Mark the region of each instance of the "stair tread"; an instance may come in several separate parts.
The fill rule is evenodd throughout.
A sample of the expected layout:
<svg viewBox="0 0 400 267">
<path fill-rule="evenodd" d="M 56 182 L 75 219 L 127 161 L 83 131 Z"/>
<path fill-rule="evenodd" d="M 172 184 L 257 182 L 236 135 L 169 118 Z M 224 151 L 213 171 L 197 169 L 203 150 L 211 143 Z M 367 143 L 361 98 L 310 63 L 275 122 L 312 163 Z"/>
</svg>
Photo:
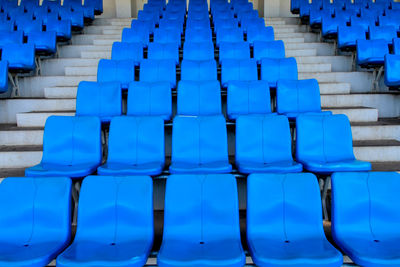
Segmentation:
<svg viewBox="0 0 400 267">
<path fill-rule="evenodd" d="M 0 146 L 0 152 L 28 152 L 41 151 L 43 150 L 43 146 L 41 145 L 20 145 L 6 146 L 2 145 L 4 146 Z"/>
<path fill-rule="evenodd" d="M 394 140 L 365 140 L 355 141 L 353 142 L 353 146 L 358 147 L 372 147 L 391 146 L 400 146 L 400 141 L 398 140 Z"/>
<path fill-rule="evenodd" d="M 42 130 L 45 128 L 43 127 L 19 127 L 15 124 L 0 124 L 0 131 L 35 131 Z"/>
</svg>

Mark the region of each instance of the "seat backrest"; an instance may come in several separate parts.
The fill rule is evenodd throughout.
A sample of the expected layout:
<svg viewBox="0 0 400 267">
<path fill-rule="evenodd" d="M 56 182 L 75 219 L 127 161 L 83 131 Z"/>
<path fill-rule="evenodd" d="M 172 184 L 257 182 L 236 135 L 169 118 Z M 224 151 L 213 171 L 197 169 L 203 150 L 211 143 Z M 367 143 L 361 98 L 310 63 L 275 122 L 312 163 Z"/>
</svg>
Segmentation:
<svg viewBox="0 0 400 267">
<path fill-rule="evenodd" d="M 179 64 L 179 44 L 177 43 L 158 43 L 150 42 L 148 48 L 148 59 L 160 60 L 164 60 L 166 59 L 170 60 L 174 60 L 176 64 Z"/>
<path fill-rule="evenodd" d="M 243 42 L 232 43 L 224 42 L 220 43 L 219 50 L 219 61 L 221 62 L 226 59 L 250 59 L 250 50 L 249 43 L 243 41 Z"/>
<path fill-rule="evenodd" d="M 145 176 L 119 177 L 111 176 L 88 176 L 83 180 L 79 198 L 78 221 L 77 233 L 74 241 L 89 241 L 112 246 L 139 240 L 142 242 L 146 241 L 151 244 L 153 240 L 153 189 L 151 177 Z"/>
<path fill-rule="evenodd" d="M 8 61 L 9 65 L 9 69 L 17 69 L 26 70 L 30 71 L 35 69 L 35 46 L 32 44 L 12 44 L 10 43 L 2 46 L 2 60 Z"/>
<path fill-rule="evenodd" d="M 271 106 L 270 89 L 267 82 L 263 81 L 231 81 L 228 86 L 227 95 L 227 114 L 230 119 L 235 119 L 239 116 L 243 115 L 258 114 L 267 114 L 271 113 Z"/>
<path fill-rule="evenodd" d="M 207 60 L 203 61 L 197 60 L 185 60 L 187 59 L 181 61 L 181 80 L 200 81 L 202 81 L 217 80 L 217 64 L 215 60 Z"/>
<path fill-rule="evenodd" d="M 236 29 L 239 27 L 238 20 L 234 18 L 225 19 L 221 18 L 214 18 L 214 31 L 217 32 L 222 29 Z"/>
<path fill-rule="evenodd" d="M 293 161 L 291 150 L 291 136 L 289 122 L 286 116 L 270 115 L 254 115 L 250 116 L 241 116 L 236 119 L 236 149 L 235 156 L 236 162 L 248 162 L 266 164 L 287 161 Z"/>
<path fill-rule="evenodd" d="M 400 220 L 400 209 L 399 202 L 400 174 L 393 172 L 337 172 L 332 175 L 332 232 L 334 240 L 339 246 L 349 238 L 362 236 L 364 239 L 377 242 L 385 240 L 392 240 L 400 234 L 397 222 Z M 352 221 L 349 216 L 354 219 Z"/>
<path fill-rule="evenodd" d="M 360 64 L 376 63 L 377 62 L 381 64 L 383 64 L 384 56 L 389 53 L 389 49 L 387 40 L 381 39 L 367 40 L 363 40 L 359 39 L 356 43 L 357 59 L 357 63 Z M 372 60 L 374 61 L 372 62 L 368 62 Z"/>
<path fill-rule="evenodd" d="M 292 241 L 316 238 L 325 237 L 323 226 L 321 210 L 321 198 L 317 179 L 312 173 L 297 173 L 293 174 L 252 174 L 248 177 L 247 182 L 247 240 L 252 241 L 262 238 L 266 238 L 274 240 L 281 240 L 287 243 L 291 243 Z"/>
<path fill-rule="evenodd" d="M 253 28 L 254 29 L 258 29 L 263 30 L 261 29 L 265 28 L 265 22 L 264 18 L 259 18 L 258 16 L 256 17 L 242 17 L 240 20 L 240 26 L 243 30 L 246 34 L 247 33 L 249 29 Z"/>
<path fill-rule="evenodd" d="M 8 62 L 6 61 L 0 61 L 0 92 L 4 92 L 8 91 Z"/>
<path fill-rule="evenodd" d="M 261 58 L 261 79 L 269 82 L 270 87 L 276 87 L 278 80 L 298 80 L 298 72 L 296 59 L 293 57 L 288 58 Z"/>
<path fill-rule="evenodd" d="M 221 95 L 220 84 L 218 80 L 210 81 L 187 81 L 183 80 L 178 83 L 177 102 L 177 115 L 214 115 L 222 114 L 221 107 Z"/>
<path fill-rule="evenodd" d="M 211 174 L 207 175 L 170 175 L 167 180 L 163 240 L 172 240 L 176 242 L 183 241 L 195 244 L 206 244 L 210 242 L 223 240 L 226 242 L 238 241 L 240 246 L 239 210 L 238 205 L 237 187 L 235 177 L 229 174 Z"/>
<path fill-rule="evenodd" d="M 175 28 L 171 29 L 164 29 L 156 28 L 154 32 L 154 42 L 157 43 L 175 43 L 179 45 L 180 47 L 181 43 L 181 34 L 179 30 Z"/>
<path fill-rule="evenodd" d="M 143 43 L 134 43 L 118 42 L 114 42 L 112 46 L 112 50 L 111 59 L 114 60 L 133 60 L 137 65 L 143 58 Z"/>
<path fill-rule="evenodd" d="M 164 144 L 164 123 L 162 118 L 158 116 L 123 116 L 121 117 L 116 117 L 112 120 L 110 125 L 109 148 L 107 162 L 110 163 L 114 163 L 134 165 L 139 165 L 149 163 L 164 163 L 165 159 Z"/>
<path fill-rule="evenodd" d="M 201 42 L 191 42 L 185 41 L 183 51 L 183 59 L 190 60 L 213 60 L 214 58 L 214 46 L 212 42 L 211 41 Z"/>
<path fill-rule="evenodd" d="M 365 33 L 369 31 L 369 28 L 370 26 L 375 24 L 373 20 L 369 19 L 368 17 L 364 17 L 362 18 L 355 15 L 354 15 L 350 17 L 350 23 L 352 27 L 356 26 L 361 27 L 362 27 Z M 346 28 L 347 25 L 342 25 L 338 26 L 341 27 Z M 356 28 L 349 28 L 353 31 L 350 32 L 353 33 Z M 364 37 L 363 39 L 365 39 Z"/>
<path fill-rule="evenodd" d="M 164 18 L 160 20 L 159 25 L 159 29 L 163 30 L 178 29 L 181 34 L 183 31 L 183 21 L 178 19 L 172 19 Z"/>
<path fill-rule="evenodd" d="M 389 44 L 391 44 L 393 39 L 393 38 L 397 38 L 397 30 L 395 26 L 391 25 L 386 25 L 384 26 L 370 26 L 369 30 L 370 38 L 371 40 L 378 39 L 383 39 Z"/>
<path fill-rule="evenodd" d="M 23 31 L 13 31 L 15 32 L 9 31 L 1 31 L 0 34 L 0 46 L 2 46 L 8 44 L 22 44 L 23 42 Z"/>
<path fill-rule="evenodd" d="M 141 61 L 140 68 L 140 81 L 149 82 L 169 82 L 172 88 L 176 88 L 176 67 L 175 60 L 166 59 L 164 60 L 158 60 L 146 59 Z"/>
<path fill-rule="evenodd" d="M 129 83 L 135 80 L 135 67 L 136 63 L 132 60 L 115 60 L 101 59 L 98 64 L 97 81 L 102 83 L 105 82 L 117 82 L 121 83 L 122 88 L 127 88 Z"/>
<path fill-rule="evenodd" d="M 389 54 L 385 54 L 384 71 L 384 81 L 386 86 L 391 87 L 396 87 L 400 86 L 400 76 L 398 72 L 398 70 L 400 67 L 400 54 L 393 55 Z"/>
<path fill-rule="evenodd" d="M 42 178 L 32 177 L 16 177 L 12 178 L 6 178 L 0 185 L 0 208 L 1 214 L 0 227 L 0 241 L 6 244 L 14 244 L 21 247 L 26 246 L 26 247 L 37 244 L 46 244 L 46 242 L 64 242 L 64 246 L 68 245 L 70 241 L 71 231 L 71 182 L 70 178 L 64 177 L 48 177 Z"/>
<path fill-rule="evenodd" d="M 284 44 L 282 40 L 279 40 L 275 41 L 267 41 L 269 42 L 261 41 L 255 41 L 253 44 L 254 58 L 258 61 L 259 61 L 263 58 L 285 58 L 285 49 Z"/>
<path fill-rule="evenodd" d="M 16 20 L 17 29 L 24 32 L 25 35 L 29 34 L 30 32 L 37 31 L 42 31 L 43 29 L 43 25 L 41 20 L 34 20 L 22 19 L 18 19 L 20 20 Z"/>
<path fill-rule="evenodd" d="M 154 27 L 155 29 L 154 23 L 150 21 L 138 20 L 132 20 L 131 24 L 131 28 L 135 30 L 143 32 L 152 33 L 154 32 Z"/>
<path fill-rule="evenodd" d="M 143 27 L 144 28 L 137 28 L 139 29 L 133 28 L 124 28 L 122 32 L 122 39 L 121 37 L 122 42 L 133 43 L 141 42 L 144 46 L 147 46 L 149 42 L 149 35 L 150 33 L 148 29 Z"/>
<path fill-rule="evenodd" d="M 203 164 L 221 161 L 228 162 L 228 156 L 227 135 L 226 124 L 223 115 L 216 115 L 212 116 L 175 116 L 173 123 L 172 148 L 172 162 L 188 163 L 195 164 Z"/>
<path fill-rule="evenodd" d="M 99 118 L 86 116 L 80 117 L 50 116 L 46 121 L 43 139 L 43 151 L 42 164 L 54 164 L 72 166 L 78 164 L 84 164 L 89 163 L 96 164 L 100 164 L 102 156 L 101 145 L 101 123 Z"/>
<path fill-rule="evenodd" d="M 351 160 L 355 159 L 353 152 L 352 138 L 352 134 L 349 120 L 346 115 L 341 114 L 328 116 L 304 114 L 297 117 L 296 124 L 296 159 L 300 162 L 316 162 L 327 163 L 339 161 Z M 313 138 L 309 138 L 312 134 Z"/>
<path fill-rule="evenodd" d="M 101 83 L 95 82 L 83 81 L 79 83 L 77 92 L 76 105 L 76 116 L 95 116 L 99 117 L 102 122 L 106 122 L 110 121 L 112 117 L 122 115 L 122 95 L 121 84 L 117 82 L 109 82 Z"/>
<path fill-rule="evenodd" d="M 274 41 L 274 31 L 273 27 L 269 26 L 267 27 L 251 27 L 247 28 L 247 42 L 252 43 L 253 43 L 256 41 L 263 41 L 265 42 Z"/>
<path fill-rule="evenodd" d="M 225 42 L 240 42 L 244 41 L 243 32 L 243 30 L 237 27 L 238 28 L 224 28 L 218 29 L 217 33 L 216 34 L 216 42 L 219 47 L 219 45 L 220 43 Z"/>
<path fill-rule="evenodd" d="M 185 35 L 188 30 L 192 32 L 194 30 L 207 30 L 211 32 L 210 25 L 210 21 L 209 19 L 201 20 L 195 20 L 188 17 L 186 23 L 186 28 Z M 195 34 L 193 34 L 189 36 L 195 36 Z M 190 40 L 185 38 L 185 41 Z M 186 37 L 188 36 L 187 34 Z M 192 41 L 191 39 L 190 41 Z"/>
<path fill-rule="evenodd" d="M 353 47 L 356 45 L 356 41 L 359 40 L 366 40 L 366 32 L 363 26 L 359 25 L 354 25 L 350 26 L 339 26 L 338 29 L 338 47 L 340 48 L 344 48 Z"/>
<path fill-rule="evenodd" d="M 227 87 L 230 81 L 254 81 L 258 79 L 257 63 L 255 59 L 244 59 L 240 60 L 230 59 L 225 59 L 222 65 L 221 72 L 221 82 L 223 87 Z"/>
<path fill-rule="evenodd" d="M 168 120 L 171 118 L 172 112 L 172 102 L 171 87 L 170 83 L 165 81 L 155 82 L 133 82 L 129 84 L 127 106 L 127 115 L 132 116 L 160 116 L 164 118 L 162 119 Z"/>
<path fill-rule="evenodd" d="M 159 14 L 157 11 L 151 10 L 152 11 L 146 10 L 140 10 L 139 9 L 137 18 L 138 20 L 147 21 L 151 21 L 155 26 L 159 21 Z"/>
<path fill-rule="evenodd" d="M 315 112 L 321 112 L 321 106 L 319 85 L 317 79 L 308 79 L 306 80 L 279 80 L 277 84 L 277 95 L 276 100 L 277 112 L 280 114 L 294 113 Z"/>
</svg>

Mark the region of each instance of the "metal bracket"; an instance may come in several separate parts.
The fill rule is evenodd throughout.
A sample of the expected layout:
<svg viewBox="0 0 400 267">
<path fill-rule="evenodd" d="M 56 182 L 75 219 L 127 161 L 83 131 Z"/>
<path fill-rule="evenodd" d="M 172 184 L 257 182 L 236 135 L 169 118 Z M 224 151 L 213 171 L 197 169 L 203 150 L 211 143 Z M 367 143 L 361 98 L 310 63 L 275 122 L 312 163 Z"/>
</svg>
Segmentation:
<svg viewBox="0 0 400 267">
<path fill-rule="evenodd" d="M 328 220 L 329 219 L 327 207 L 327 195 L 328 189 L 330 185 L 331 181 L 331 177 L 329 176 L 328 176 L 323 179 L 322 177 L 320 180 L 322 183 L 323 181 L 322 197 L 321 195 L 322 199 L 323 217 L 324 220 Z"/>
<path fill-rule="evenodd" d="M 74 183 L 71 191 L 72 197 L 74 204 L 73 218 L 72 222 L 72 226 L 77 226 L 77 217 L 78 207 L 79 195 L 81 186 L 81 182 L 79 181 L 74 181 Z"/>
<path fill-rule="evenodd" d="M 36 56 L 35 58 L 36 72 L 36 76 L 40 76 L 41 74 L 41 60 L 39 56 Z"/>
<path fill-rule="evenodd" d="M 384 66 L 380 66 L 379 68 L 375 68 L 373 72 L 373 85 L 372 89 L 374 92 L 378 92 L 380 88 L 379 86 L 379 82 L 382 76 L 384 68 Z"/>
<path fill-rule="evenodd" d="M 12 86 L 11 98 L 20 96 L 19 95 L 19 86 L 18 77 L 19 77 L 18 73 L 16 74 L 14 74 L 8 73 L 8 76 Z"/>
</svg>

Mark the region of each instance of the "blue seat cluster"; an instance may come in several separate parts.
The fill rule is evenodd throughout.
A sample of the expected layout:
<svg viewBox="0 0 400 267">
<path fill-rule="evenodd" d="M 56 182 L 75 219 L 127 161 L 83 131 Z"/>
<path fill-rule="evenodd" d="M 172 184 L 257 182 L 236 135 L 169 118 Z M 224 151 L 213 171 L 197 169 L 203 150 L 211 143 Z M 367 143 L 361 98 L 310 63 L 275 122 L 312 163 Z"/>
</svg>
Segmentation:
<svg viewBox="0 0 400 267">
<path fill-rule="evenodd" d="M 363 68 L 381 68 L 379 75 L 375 77 L 375 90 L 378 85 L 383 66 L 384 68 L 384 81 L 386 86 L 396 88 L 400 87 L 400 76 L 396 70 L 400 60 L 398 52 L 393 47 L 399 42 L 398 37 L 400 30 L 400 22 L 399 15 L 400 7 L 395 1 L 389 0 L 372 1 L 366 0 L 353 1 L 343 0 L 326 1 L 321 0 L 309 2 L 304 0 L 291 0 L 291 9 L 293 13 L 299 14 L 303 21 L 308 22 L 312 28 L 321 28 L 321 34 L 323 38 L 337 38 L 337 46 L 338 50 L 356 52 L 355 64 Z"/>
<path fill-rule="evenodd" d="M 79 84 L 76 105 L 76 117 L 48 117 L 44 130 L 42 162 L 24 171 L 27 178 L 8 179 L 0 185 L 0 189 L 15 192 L 11 200 L 1 194 L 0 210 L 13 210 L 0 213 L 2 229 L 7 240 L 17 240 L 12 245 L 0 245 L 0 259 L 10 265 L 46 264 L 56 257 L 58 266 L 144 266 L 153 246 L 154 230 L 152 177 L 166 179 L 163 238 L 157 257 L 157 266 L 245 266 L 246 260 L 241 238 L 237 182 L 233 174 L 247 178 L 246 238 L 250 255 L 257 266 L 342 266 L 342 254 L 328 242 L 323 231 L 322 212 L 328 218 L 327 193 L 332 175 L 332 224 L 335 243 L 357 263 L 366 266 L 395 265 L 400 257 L 397 249 L 387 249 L 395 245 L 388 233 L 392 233 L 399 211 L 382 207 L 383 201 L 395 200 L 399 173 L 370 173 L 371 163 L 357 160 L 354 156 L 350 123 L 345 115 L 321 111 L 318 81 L 312 79 L 298 81 L 297 64 L 294 58 L 286 58 L 283 41 L 274 41 L 272 28 L 265 27 L 251 3 L 246 0 L 211 0 L 210 14 L 205 0 L 191 0 L 187 10 L 185 1 L 177 0 L 149 0 L 132 23 L 131 27 L 123 30 L 121 42 L 113 44 L 111 59 L 99 61 L 97 82 L 83 81 Z M 54 195 L 68 195 L 72 193 L 75 213 L 78 206 L 77 232 L 74 241 L 69 245 L 71 208 L 69 200 L 52 206 Z M 47 210 L 55 209 L 50 227 L 32 227 L 47 219 L 41 212 L 42 207 Z M 166 154 L 165 127 L 170 127 L 172 122 L 171 159 Z M 363 228 L 358 230 L 356 221 L 348 220 L 349 213 L 359 215 Z M 221 98 L 222 89 L 227 91 L 226 121 Z M 172 92 L 176 89 L 177 111 L 172 107 Z M 235 128 L 233 136 L 229 136 L 226 127 L 232 123 Z M 47 245 L 30 250 L 25 248 L 36 247 L 36 238 Z M 235 143 L 234 151 L 228 147 L 228 136 Z M 323 181 L 322 201 L 317 177 Z M 359 193 L 350 200 L 346 199 L 353 190 Z M 377 184 L 378 178 L 389 184 L 385 187 Z M 82 182 L 78 201 L 75 189 Z M 385 200 L 381 192 L 394 193 Z M 271 98 L 271 91 L 276 93 L 276 99 Z"/>
<path fill-rule="evenodd" d="M 81 0 L 65 0 L 62 5 L 60 0 L 53 1 L 47 0 L 42 1 L 34 0 L 23 0 L 19 1 L 15 0 L 10 1 L 6 0 L 0 1 L 0 32 L 1 68 L 0 93 L 8 91 L 8 70 L 12 73 L 28 72 L 29 73 L 36 69 L 37 74 L 40 72 L 39 67 L 35 60 L 35 56 L 52 56 L 56 54 L 57 50 L 57 42 L 61 41 L 65 42 L 71 40 L 71 30 L 83 30 L 85 20 L 94 20 L 94 14 L 102 14 L 102 1 L 98 0 L 92 0 L 88 1 L 83 5 Z M 14 76 L 12 82 L 15 89 L 18 90 L 18 86 Z"/>
</svg>

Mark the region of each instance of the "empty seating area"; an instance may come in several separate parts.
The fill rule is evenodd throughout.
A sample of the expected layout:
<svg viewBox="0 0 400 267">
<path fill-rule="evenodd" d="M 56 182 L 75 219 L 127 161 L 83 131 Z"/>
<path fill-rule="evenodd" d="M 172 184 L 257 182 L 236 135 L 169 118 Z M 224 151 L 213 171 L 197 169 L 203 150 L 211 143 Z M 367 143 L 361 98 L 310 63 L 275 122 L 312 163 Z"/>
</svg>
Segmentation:
<svg viewBox="0 0 400 267">
<path fill-rule="evenodd" d="M 40 163 L 26 168 L 24 177 L 8 177 L 0 182 L 0 266 L 143 266 L 176 266 L 342 266 L 350 261 L 353 266 L 400 266 L 398 192 L 400 185 L 400 173 L 374 171 L 371 162 L 359 159 L 354 152 L 352 125 L 348 116 L 321 108 L 320 82 L 315 77 L 303 78 L 301 67 L 284 40 L 279 40 L 273 26 L 268 26 L 252 3 L 247 0 L 176 0 L 148 0 L 128 26 L 119 33 L 120 40 L 110 43 L 109 57 L 98 60 L 95 79 L 82 80 L 77 87 L 74 116 L 48 116 L 43 131 L 43 150 Z M 379 77 L 385 64 L 385 76 L 398 77 L 386 68 L 400 66 L 392 52 L 400 48 L 392 18 L 396 17 L 397 4 L 388 1 L 364 2 L 292 0 L 291 10 L 314 29 L 320 28 L 322 38 L 338 38 L 338 49 L 354 52 L 354 60 L 361 68 L 375 68 Z M 30 43 L 29 38 L 54 26 L 52 20 L 69 23 L 68 30 L 78 30 L 103 11 L 99 1 L 64 0 L 62 4 L 48 0 L 36 4 L 23 0 L 19 6 L 3 0 L 2 10 L 9 10 L 2 24 L 14 23 L 6 38 L 21 38 L 21 50 L 9 49 L 9 43 L 0 44 L 2 53 L 0 86 L 8 86 L 8 71 L 13 71 L 12 61 L 2 59 L 21 53 L 23 47 L 32 46 L 34 70 L 40 45 Z M 342 41 L 353 37 L 353 29 L 362 31 L 365 38 Z M 52 29 L 56 42 L 69 40 Z M 381 59 L 376 53 L 381 47 L 386 51 Z M 42 28 L 29 34 L 39 23 Z M 364 27 L 367 19 L 374 22 Z"/>
</svg>

